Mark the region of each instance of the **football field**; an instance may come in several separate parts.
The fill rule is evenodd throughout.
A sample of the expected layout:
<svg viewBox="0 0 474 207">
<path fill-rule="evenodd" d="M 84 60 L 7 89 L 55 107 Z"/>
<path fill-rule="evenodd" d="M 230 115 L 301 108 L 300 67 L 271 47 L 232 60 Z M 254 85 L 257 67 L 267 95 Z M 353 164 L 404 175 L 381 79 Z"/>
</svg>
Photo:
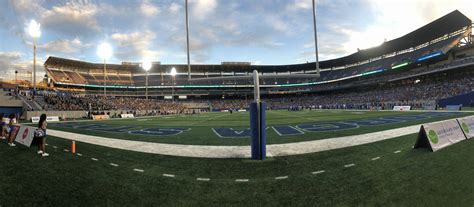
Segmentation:
<svg viewBox="0 0 474 207">
<path fill-rule="evenodd" d="M 22 146 L 10 147 L 4 142 L 0 143 L 0 193 L 0 206 L 38 205 L 43 206 L 144 206 L 220 206 L 225 205 L 294 206 L 345 206 L 352 205 L 375 206 L 385 205 L 396 206 L 472 206 L 474 202 L 473 155 L 474 141 L 470 139 L 433 153 L 425 149 L 412 149 L 418 134 L 412 134 L 358 146 L 300 155 L 270 157 L 261 162 L 243 158 L 217 159 L 182 157 L 143 153 L 117 149 L 78 142 L 76 144 L 77 154 L 71 154 L 71 140 L 49 136 L 47 150 L 52 156 L 45 158 L 38 156 L 35 149 Z M 434 114 L 430 112 L 418 112 L 322 111 L 300 112 L 274 111 L 268 113 L 268 131 L 275 131 L 269 138 L 273 143 L 338 137 L 339 133 L 358 134 L 468 115 L 471 113 L 460 113 L 442 112 Z M 127 132 L 102 131 L 97 128 L 90 129 L 59 126 L 49 127 L 93 134 L 98 133 L 105 137 L 156 142 L 169 142 L 178 138 L 183 143 L 214 144 L 219 145 L 246 144 L 249 138 L 223 138 L 216 135 L 213 129 L 240 125 L 244 130 L 248 113 L 211 113 L 191 116 L 178 116 L 102 121 L 72 121 L 76 127 L 100 123 L 104 129 L 128 126 L 134 126 Z M 129 132 L 141 128 L 191 128 L 176 135 L 156 135 L 134 134 Z M 306 133 L 298 135 L 280 136 L 273 127 L 286 124 Z M 356 128 L 327 131 L 326 128 L 339 129 L 337 123 L 358 124 Z M 320 131 L 311 131 L 302 125 L 319 126 Z M 210 136 L 207 140 L 194 135 L 187 140 L 183 137 L 199 134 Z M 299 119 L 290 116 L 304 116 Z M 122 133 L 129 137 L 119 137 Z"/>
<path fill-rule="evenodd" d="M 120 139 L 150 142 L 180 144 L 205 145 L 249 145 L 250 132 L 249 125 L 249 112 L 235 112 L 231 114 L 223 112 L 214 112 L 194 115 L 178 115 L 140 118 L 136 119 L 120 119 L 101 121 L 73 121 L 61 123 L 50 123 L 48 128 L 83 134 Z M 377 111 L 309 110 L 296 112 L 281 110 L 267 111 L 267 144 L 273 144 L 297 142 L 345 136 L 362 134 L 441 120 L 451 118 L 469 115 L 469 113 L 457 112 L 411 112 Z"/>
</svg>

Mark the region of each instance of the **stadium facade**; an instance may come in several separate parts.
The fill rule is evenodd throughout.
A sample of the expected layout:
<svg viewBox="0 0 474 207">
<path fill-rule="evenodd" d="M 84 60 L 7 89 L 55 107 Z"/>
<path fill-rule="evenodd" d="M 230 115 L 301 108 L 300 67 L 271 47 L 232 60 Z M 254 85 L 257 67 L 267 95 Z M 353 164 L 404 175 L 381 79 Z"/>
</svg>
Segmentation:
<svg viewBox="0 0 474 207">
<path fill-rule="evenodd" d="M 248 77 L 254 69 L 259 71 L 262 79 L 262 95 L 267 96 L 274 94 L 308 94 L 334 92 L 345 90 L 365 90 L 379 87 L 393 86 L 426 79 L 436 79 L 455 80 L 471 73 L 474 63 L 474 46 L 472 42 L 472 21 L 460 12 L 456 10 L 416 30 L 396 39 L 385 42 L 379 46 L 359 51 L 353 54 L 343 57 L 320 62 L 321 72 L 319 79 L 316 74 L 315 63 L 311 63 L 287 65 L 253 65 L 243 62 L 224 62 L 219 65 L 192 65 L 192 79 L 188 81 L 185 64 L 173 64 L 167 65 L 156 62 L 148 73 L 148 85 L 150 97 L 161 98 L 172 95 L 177 96 L 198 97 L 245 96 L 253 94 L 252 80 Z M 105 79 L 108 93 L 112 96 L 144 96 L 146 73 L 138 63 L 107 64 L 107 71 L 105 75 L 102 62 L 97 64 L 55 57 L 49 57 L 44 64 L 51 86 L 58 90 L 72 90 L 94 94 L 100 94 L 103 89 Z M 170 76 L 170 69 L 175 67 L 178 73 L 175 77 Z"/>
</svg>

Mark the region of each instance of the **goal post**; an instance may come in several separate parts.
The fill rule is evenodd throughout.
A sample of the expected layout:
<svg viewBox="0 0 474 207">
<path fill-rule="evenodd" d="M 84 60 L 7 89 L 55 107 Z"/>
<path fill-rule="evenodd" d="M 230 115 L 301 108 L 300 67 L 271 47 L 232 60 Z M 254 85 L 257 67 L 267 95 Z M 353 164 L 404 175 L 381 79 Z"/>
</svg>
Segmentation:
<svg viewBox="0 0 474 207">
<path fill-rule="evenodd" d="M 265 117 L 266 104 L 261 101 L 260 99 L 259 78 L 259 73 L 255 70 L 253 71 L 254 87 L 254 101 L 250 105 L 250 118 L 251 140 L 251 158 L 255 160 L 262 160 L 266 158 L 266 115 Z"/>
</svg>

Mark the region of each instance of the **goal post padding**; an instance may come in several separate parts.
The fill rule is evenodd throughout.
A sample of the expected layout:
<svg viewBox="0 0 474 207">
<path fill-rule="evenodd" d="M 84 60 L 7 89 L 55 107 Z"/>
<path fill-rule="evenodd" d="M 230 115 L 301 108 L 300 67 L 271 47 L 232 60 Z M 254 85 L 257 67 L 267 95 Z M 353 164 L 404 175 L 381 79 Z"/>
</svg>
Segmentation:
<svg viewBox="0 0 474 207">
<path fill-rule="evenodd" d="M 251 159 L 262 160 L 266 158 L 266 115 L 265 117 L 266 104 L 262 102 L 252 102 L 250 105 L 250 117 L 251 139 Z"/>
</svg>

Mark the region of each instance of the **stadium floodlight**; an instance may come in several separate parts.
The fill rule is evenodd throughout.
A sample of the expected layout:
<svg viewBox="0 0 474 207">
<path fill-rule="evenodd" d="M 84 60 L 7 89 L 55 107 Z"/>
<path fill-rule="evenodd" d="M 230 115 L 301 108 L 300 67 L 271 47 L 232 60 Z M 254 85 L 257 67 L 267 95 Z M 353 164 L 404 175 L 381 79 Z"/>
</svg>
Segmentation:
<svg viewBox="0 0 474 207">
<path fill-rule="evenodd" d="M 174 104 L 174 93 L 175 77 L 177 73 L 176 69 L 177 68 L 173 67 L 170 72 L 170 74 L 172 77 L 172 101 Z"/>
<path fill-rule="evenodd" d="M 110 58 L 112 55 L 112 47 L 107 43 L 102 43 L 98 46 L 97 53 L 97 54 L 100 58 L 105 60 Z"/>
<path fill-rule="evenodd" d="M 142 68 L 145 70 L 146 74 L 146 83 L 145 87 L 146 91 L 146 100 L 148 100 L 148 72 L 151 68 L 152 67 L 152 63 L 149 61 L 142 61 Z"/>
<path fill-rule="evenodd" d="M 34 20 L 31 20 L 29 25 L 28 27 L 28 31 L 29 35 L 33 37 L 33 48 L 34 52 L 33 69 L 33 97 L 35 96 L 36 92 L 36 38 L 39 38 L 41 35 L 40 26 L 41 25 Z"/>
<path fill-rule="evenodd" d="M 176 76 L 177 72 L 175 68 L 176 67 L 173 67 L 170 72 L 170 75 L 174 77 Z"/>
<path fill-rule="evenodd" d="M 41 25 L 34 20 L 31 20 L 29 25 L 28 28 L 28 32 L 30 35 L 31 36 L 35 38 L 39 38 L 41 35 L 40 26 Z"/>
<path fill-rule="evenodd" d="M 106 60 L 112 56 L 112 47 L 107 43 L 102 43 L 98 46 L 97 50 L 97 54 L 102 60 L 103 58 L 104 64 L 104 97 L 106 97 L 106 79 L 107 75 L 106 66 Z"/>
</svg>

